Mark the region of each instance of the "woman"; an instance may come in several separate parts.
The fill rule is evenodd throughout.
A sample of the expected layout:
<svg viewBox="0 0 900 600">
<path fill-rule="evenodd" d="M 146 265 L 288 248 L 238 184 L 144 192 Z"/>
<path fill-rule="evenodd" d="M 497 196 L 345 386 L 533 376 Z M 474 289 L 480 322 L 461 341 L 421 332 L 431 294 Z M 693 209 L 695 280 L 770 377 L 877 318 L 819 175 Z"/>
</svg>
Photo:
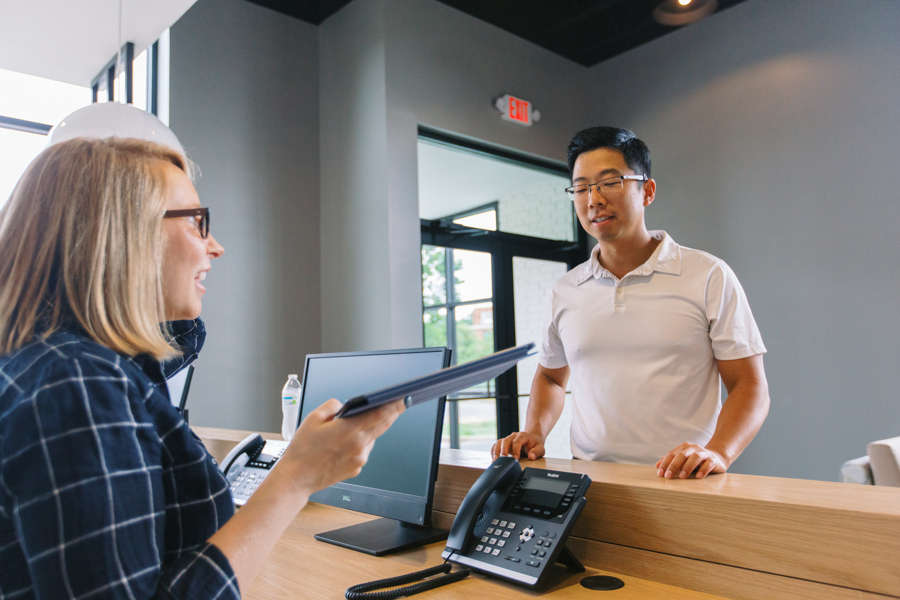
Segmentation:
<svg viewBox="0 0 900 600">
<path fill-rule="evenodd" d="M 105 140 L 75 139 L 49 147 L 31 163 L 0 215 L 0 597 L 191 597 L 238 597 L 259 570 L 272 547 L 312 492 L 359 473 L 375 440 L 403 410 L 400 403 L 351 419 L 331 419 L 341 404 L 332 399 L 304 420 L 283 458 L 247 504 L 235 515 L 229 488 L 209 454 L 169 402 L 164 379 L 195 358 L 205 336 L 200 314 L 206 272 L 224 251 L 209 231 L 209 211 L 202 207 L 188 175 L 184 157 L 164 147 L 137 140 L 112 138 Z"/>
</svg>

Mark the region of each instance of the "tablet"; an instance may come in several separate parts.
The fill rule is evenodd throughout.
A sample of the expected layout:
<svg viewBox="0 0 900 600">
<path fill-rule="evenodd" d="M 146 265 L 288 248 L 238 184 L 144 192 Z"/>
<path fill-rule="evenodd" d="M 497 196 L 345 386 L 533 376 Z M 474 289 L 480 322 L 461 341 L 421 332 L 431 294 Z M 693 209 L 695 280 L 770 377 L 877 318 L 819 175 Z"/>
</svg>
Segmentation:
<svg viewBox="0 0 900 600">
<path fill-rule="evenodd" d="M 530 343 L 501 351 L 480 359 L 451 367 L 393 386 L 349 399 L 344 404 L 335 416 L 343 418 L 362 413 L 395 400 L 403 399 L 407 408 L 425 401 L 438 398 L 464 389 L 502 374 L 521 360 L 533 353 L 534 343 Z"/>
</svg>

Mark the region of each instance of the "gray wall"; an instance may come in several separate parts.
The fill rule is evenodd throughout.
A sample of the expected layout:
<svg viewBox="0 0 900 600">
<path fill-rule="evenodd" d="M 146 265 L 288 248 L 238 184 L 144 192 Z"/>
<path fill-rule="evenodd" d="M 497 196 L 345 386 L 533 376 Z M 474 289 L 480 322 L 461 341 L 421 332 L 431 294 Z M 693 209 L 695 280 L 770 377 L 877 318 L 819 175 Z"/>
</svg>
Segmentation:
<svg viewBox="0 0 900 600">
<path fill-rule="evenodd" d="M 351 3 L 319 26 L 320 117 L 321 241 L 321 267 L 322 345 L 324 352 L 395 347 L 390 322 L 396 292 L 388 283 L 391 270 L 389 255 L 391 222 L 387 204 L 386 167 L 388 160 L 386 144 L 386 110 L 383 19 L 381 2 L 358 1 Z"/>
<path fill-rule="evenodd" d="M 203 314 L 209 330 L 206 346 L 198 363 L 189 405 L 192 424 L 280 431 L 280 391 L 289 372 L 301 372 L 304 354 L 320 350 L 318 128 L 317 59 L 316 27 L 240 0 L 200 0 L 171 29 L 171 126 L 203 173 L 196 185 L 202 202 L 212 207 L 211 230 L 226 249 L 225 256 L 214 263 L 208 279 Z"/>
<path fill-rule="evenodd" d="M 734 469 L 738 472 L 834 479 L 842 460 L 864 454 L 866 441 L 900 433 L 900 412 L 897 408 L 898 322 L 893 309 L 900 290 L 897 193 L 890 182 L 899 130 L 897 65 L 900 4 L 887 0 L 860 3 L 751 0 L 588 70 L 432 0 L 355 0 L 317 28 L 238 0 L 201 0 L 172 30 L 172 126 L 205 172 L 197 187 L 214 209 L 213 229 L 229 251 L 211 272 L 204 312 L 211 330 L 192 401 L 194 423 L 275 430 L 279 420 L 277 395 L 287 370 L 298 369 L 306 352 L 409 346 L 421 344 L 416 127 L 422 124 L 561 161 L 571 133 L 592 123 L 622 124 L 635 130 L 651 144 L 660 194 L 648 214 L 649 226 L 666 228 L 683 244 L 710 250 L 729 261 L 743 282 L 770 350 L 766 363 L 774 403 L 768 423 Z M 527 129 L 498 119 L 489 99 L 506 91 L 533 100 L 545 118 Z"/>
<path fill-rule="evenodd" d="M 587 71 L 530 43 L 432 0 L 356 0 L 320 25 L 322 232 L 322 260 L 323 350 L 413 346 L 421 345 L 421 296 L 416 157 L 416 130 L 421 124 L 562 161 L 567 140 L 582 123 L 588 107 L 586 95 L 579 93 Z M 507 92 L 532 100 L 543 113 L 542 121 L 530 129 L 502 121 L 490 103 L 493 97 Z"/>
<path fill-rule="evenodd" d="M 622 125 L 634 129 L 651 147 L 659 196 L 648 212 L 648 225 L 667 229 L 679 242 L 715 253 L 730 263 L 745 287 L 769 350 L 766 361 L 773 408 L 761 434 L 734 467 L 738 472 L 835 480 L 842 461 L 864 454 L 867 441 L 900 434 L 900 404 L 897 400 L 900 328 L 896 308 L 900 291 L 900 261 L 898 191 L 893 183 L 900 130 L 898 59 L 900 55 L 900 4 L 892 0 L 869 0 L 865 2 L 752 0 L 591 69 L 593 107 L 585 122 Z"/>
</svg>

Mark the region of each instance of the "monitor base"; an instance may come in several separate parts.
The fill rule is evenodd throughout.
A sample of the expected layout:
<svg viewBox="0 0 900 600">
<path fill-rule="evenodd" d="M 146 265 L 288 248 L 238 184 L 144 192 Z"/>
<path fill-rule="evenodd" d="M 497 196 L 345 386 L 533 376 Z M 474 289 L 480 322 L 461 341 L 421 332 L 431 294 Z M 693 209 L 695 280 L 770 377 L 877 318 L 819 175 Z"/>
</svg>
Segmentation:
<svg viewBox="0 0 900 600">
<path fill-rule="evenodd" d="M 435 542 L 447 538 L 448 531 L 404 523 L 393 519 L 381 518 L 354 525 L 313 535 L 315 539 L 365 553 L 377 556 Z"/>
</svg>

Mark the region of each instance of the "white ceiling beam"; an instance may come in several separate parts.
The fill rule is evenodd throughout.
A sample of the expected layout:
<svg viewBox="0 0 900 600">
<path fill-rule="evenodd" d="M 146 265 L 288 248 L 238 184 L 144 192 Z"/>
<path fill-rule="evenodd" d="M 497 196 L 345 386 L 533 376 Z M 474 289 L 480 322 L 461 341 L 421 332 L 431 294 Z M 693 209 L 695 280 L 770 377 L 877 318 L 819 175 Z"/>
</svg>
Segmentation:
<svg viewBox="0 0 900 600">
<path fill-rule="evenodd" d="M 33 0 L 26 2 L 19 0 L 0 0 L 0 68 L 30 74 L 79 85 L 87 86 L 125 42 L 134 42 L 136 55 L 158 38 L 162 31 L 174 24 L 197 0 Z"/>
</svg>

